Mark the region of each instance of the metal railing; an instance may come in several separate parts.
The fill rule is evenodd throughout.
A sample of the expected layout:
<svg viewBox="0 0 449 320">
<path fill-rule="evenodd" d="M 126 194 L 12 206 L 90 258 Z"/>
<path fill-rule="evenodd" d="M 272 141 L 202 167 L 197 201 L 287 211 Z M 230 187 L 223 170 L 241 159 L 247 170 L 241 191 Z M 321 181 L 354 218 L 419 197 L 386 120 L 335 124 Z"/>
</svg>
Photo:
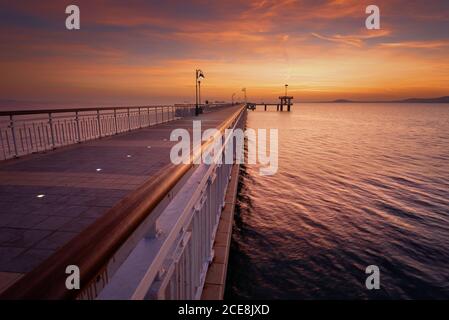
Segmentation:
<svg viewBox="0 0 449 320">
<path fill-rule="evenodd" d="M 182 197 L 174 198 L 172 202 L 156 221 L 158 236 L 144 238 L 130 256 L 122 265 L 115 275 L 110 278 L 108 284 L 100 294 L 100 299 L 153 299 L 184 300 L 200 299 L 208 268 L 214 257 L 213 246 L 219 223 L 220 217 L 225 205 L 225 197 L 232 170 L 234 164 L 218 163 L 213 160 L 211 165 L 200 165 L 181 191 Z M 225 150 L 233 140 L 233 136 L 221 136 L 221 148 L 218 153 L 212 156 L 216 158 L 220 157 L 225 158 Z M 229 128 L 243 128 L 246 114 L 242 113 L 230 124 Z M 232 149 L 234 160 L 237 155 L 237 149 L 234 145 Z M 128 283 L 125 289 L 123 283 Z"/>
<path fill-rule="evenodd" d="M 224 198 L 231 171 L 232 164 L 193 165 L 194 153 L 190 163 L 177 165 L 169 164 L 157 175 L 127 196 L 93 224 L 79 234 L 41 264 L 0 295 L 0 299 L 92 299 L 104 294 L 103 298 L 113 298 L 106 293 L 111 289 L 115 296 L 137 299 L 151 298 L 164 299 L 197 299 L 201 293 L 207 268 L 213 257 L 212 247 L 219 219 L 224 203 Z M 229 128 L 242 127 L 244 123 L 245 108 L 241 106 L 217 128 L 222 133 Z M 77 265 L 80 271 L 81 290 L 68 290 L 65 285 L 67 276 L 65 272 L 68 265 Z M 201 151 L 208 150 L 215 142 L 210 139 L 201 146 Z M 222 136 L 224 146 L 231 141 Z M 126 286 L 121 282 L 125 276 Z M 121 290 L 113 290 L 114 285 Z M 225 152 L 223 146 L 219 153 Z"/>
<path fill-rule="evenodd" d="M 212 112 L 224 107 L 232 106 L 232 104 L 226 103 L 214 103 L 212 104 L 199 104 L 199 108 L 200 108 L 202 113 L 205 113 Z M 186 114 L 189 116 L 191 116 L 195 115 L 195 109 L 196 105 L 194 104 L 175 104 L 175 107 L 179 108 L 177 112 L 181 115 Z"/>
<path fill-rule="evenodd" d="M 173 120 L 180 117 L 192 116 L 194 112 L 191 106 L 147 106 L 143 107 L 100 108 L 66 109 L 21 111 L 14 111 L 0 112 L 0 159 L 5 160 L 33 153 L 50 150 L 60 147 L 113 135 Z"/>
<path fill-rule="evenodd" d="M 213 163 L 205 166 L 200 178 L 196 183 L 197 187 L 193 194 L 187 203 L 178 203 L 176 207 L 183 207 L 179 214 L 178 224 L 173 228 L 171 236 L 167 236 L 161 247 L 169 248 L 157 263 L 152 263 L 147 271 L 147 275 L 138 287 L 132 297 L 136 299 L 154 299 L 185 300 L 200 299 L 205 281 L 208 268 L 214 257 L 213 246 L 219 223 L 220 217 L 225 205 L 225 197 L 232 170 L 233 164 L 217 164 Z M 221 156 L 224 160 L 226 147 L 234 138 L 222 136 Z M 244 118 L 241 114 L 233 123 L 232 128 L 242 128 L 244 124 Z M 235 159 L 236 148 L 233 149 Z M 217 153 L 214 157 L 220 157 Z"/>
</svg>

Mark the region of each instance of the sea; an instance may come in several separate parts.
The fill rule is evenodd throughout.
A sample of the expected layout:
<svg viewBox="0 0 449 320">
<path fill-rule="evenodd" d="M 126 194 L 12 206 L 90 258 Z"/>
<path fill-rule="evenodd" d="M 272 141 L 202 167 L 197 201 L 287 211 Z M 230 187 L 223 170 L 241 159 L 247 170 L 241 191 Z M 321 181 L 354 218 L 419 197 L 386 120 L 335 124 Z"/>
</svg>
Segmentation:
<svg viewBox="0 0 449 320">
<path fill-rule="evenodd" d="M 449 299 L 449 104 L 327 103 L 296 103 L 290 112 L 259 109 L 248 114 L 247 128 L 279 129 L 279 170 L 274 176 L 261 176 L 258 165 L 242 165 L 227 277 L 225 299 Z M 378 267 L 379 289 L 367 289 L 368 266 Z"/>
</svg>

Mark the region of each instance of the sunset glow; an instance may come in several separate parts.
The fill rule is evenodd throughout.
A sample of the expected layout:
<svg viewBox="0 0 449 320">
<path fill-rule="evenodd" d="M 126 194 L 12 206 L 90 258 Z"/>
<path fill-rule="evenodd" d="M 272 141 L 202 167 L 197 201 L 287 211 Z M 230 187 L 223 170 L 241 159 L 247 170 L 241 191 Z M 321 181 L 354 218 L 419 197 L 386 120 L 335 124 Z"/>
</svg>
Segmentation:
<svg viewBox="0 0 449 320">
<path fill-rule="evenodd" d="M 242 97 L 241 88 L 248 87 L 248 97 L 256 101 L 272 101 L 282 92 L 284 83 L 289 83 L 289 91 L 300 101 L 317 101 L 339 99 L 395 99 L 413 97 L 430 97 L 447 95 L 449 91 L 449 17 L 449 2 L 445 0 L 419 3 L 403 0 L 375 1 L 381 10 L 381 30 L 367 30 L 364 26 L 368 1 L 350 0 L 318 1 L 298 0 L 268 1 L 195 1 L 193 5 L 184 1 L 76 1 L 81 10 L 81 31 L 69 31 L 64 28 L 66 2 L 38 1 L 29 2 L 3 1 L 0 15 L 1 39 L 0 67 L 2 71 L 0 95 L 2 108 L 25 104 L 104 105 L 194 102 L 194 69 L 200 67 L 207 73 L 203 88 L 204 99 L 229 101 L 234 92 Z"/>
</svg>

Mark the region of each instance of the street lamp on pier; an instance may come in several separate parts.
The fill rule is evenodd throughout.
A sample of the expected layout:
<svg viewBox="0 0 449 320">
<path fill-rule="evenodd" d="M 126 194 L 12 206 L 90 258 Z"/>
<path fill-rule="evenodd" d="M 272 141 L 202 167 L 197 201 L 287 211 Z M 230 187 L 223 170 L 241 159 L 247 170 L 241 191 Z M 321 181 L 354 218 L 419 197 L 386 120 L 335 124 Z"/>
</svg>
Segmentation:
<svg viewBox="0 0 449 320">
<path fill-rule="evenodd" d="M 236 94 L 237 93 L 233 93 L 232 96 L 232 105 L 234 105 L 234 98 Z"/>
<path fill-rule="evenodd" d="M 200 91 L 201 79 L 203 79 L 205 78 L 204 74 L 201 69 L 196 69 L 195 74 L 196 95 L 196 102 L 195 111 L 195 115 L 198 116 L 200 112 L 199 105 L 201 97 L 200 94 L 201 94 Z"/>
<path fill-rule="evenodd" d="M 201 100 L 201 80 L 198 80 L 198 97 L 199 107 L 201 108 L 202 103 Z"/>
</svg>

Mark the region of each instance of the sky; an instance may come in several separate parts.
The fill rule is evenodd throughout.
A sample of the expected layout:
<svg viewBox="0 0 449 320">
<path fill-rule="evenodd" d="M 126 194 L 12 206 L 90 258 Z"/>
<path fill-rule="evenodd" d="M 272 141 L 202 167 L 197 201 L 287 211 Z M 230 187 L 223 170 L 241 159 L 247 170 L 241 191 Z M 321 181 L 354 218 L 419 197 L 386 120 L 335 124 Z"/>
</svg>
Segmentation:
<svg viewBox="0 0 449 320">
<path fill-rule="evenodd" d="M 243 99 L 242 88 L 247 88 L 248 100 L 259 102 L 274 102 L 284 89 L 284 84 L 289 83 L 289 94 L 295 96 L 295 101 L 318 101 L 340 99 L 383 100 L 416 97 L 435 97 L 449 95 L 449 0 L 225 0 L 208 1 L 168 0 L 130 0 L 126 1 L 108 0 L 34 1 L 0 0 L 0 108 L 40 105 L 84 106 L 143 105 L 195 102 L 195 68 L 202 69 L 206 77 L 202 83 L 203 100 L 230 100 L 233 93 Z M 79 5 L 81 15 L 81 30 L 70 30 L 65 29 L 65 7 L 71 4 Z M 381 30 L 365 29 L 366 7 L 370 4 L 378 5 L 381 13 Z"/>
</svg>

